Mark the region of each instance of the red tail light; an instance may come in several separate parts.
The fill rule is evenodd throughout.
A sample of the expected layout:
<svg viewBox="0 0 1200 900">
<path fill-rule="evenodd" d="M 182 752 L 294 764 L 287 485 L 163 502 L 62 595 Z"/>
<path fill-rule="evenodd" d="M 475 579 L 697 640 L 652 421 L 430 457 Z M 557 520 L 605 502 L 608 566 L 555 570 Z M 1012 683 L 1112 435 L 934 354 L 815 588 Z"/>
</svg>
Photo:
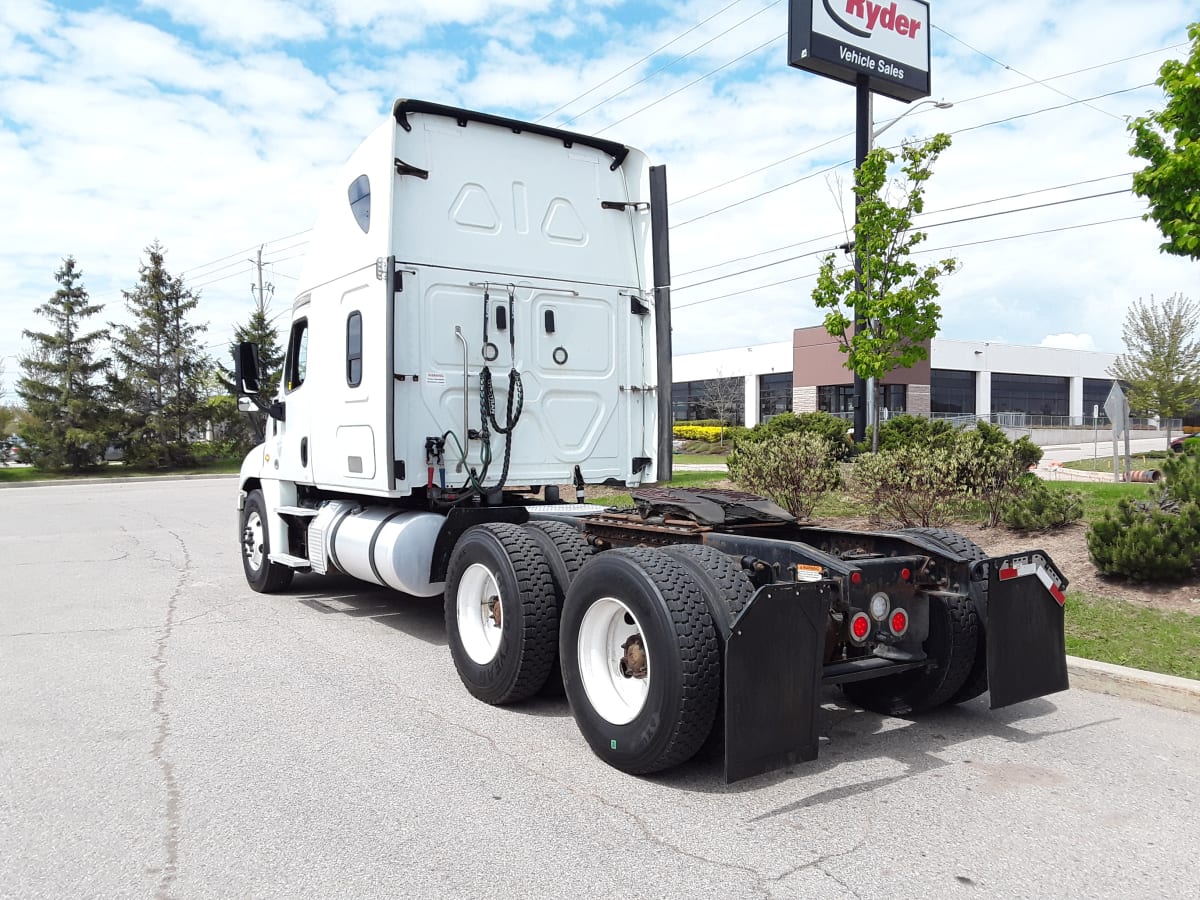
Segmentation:
<svg viewBox="0 0 1200 900">
<path fill-rule="evenodd" d="M 898 636 L 902 636 L 906 632 L 909 625 L 909 618 L 905 609 L 895 609 L 892 614 L 889 622 L 892 633 Z"/>
<path fill-rule="evenodd" d="M 860 643 L 864 642 L 870 631 L 870 620 L 867 614 L 863 612 L 858 612 L 852 618 L 850 624 L 850 634 L 853 641 Z"/>
</svg>

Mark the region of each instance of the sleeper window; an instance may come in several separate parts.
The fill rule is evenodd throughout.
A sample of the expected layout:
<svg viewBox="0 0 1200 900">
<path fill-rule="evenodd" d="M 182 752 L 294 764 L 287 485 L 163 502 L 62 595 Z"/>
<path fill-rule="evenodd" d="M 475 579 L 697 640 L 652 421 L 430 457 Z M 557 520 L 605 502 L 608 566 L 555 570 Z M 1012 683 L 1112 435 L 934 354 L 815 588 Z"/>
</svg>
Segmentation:
<svg viewBox="0 0 1200 900">
<path fill-rule="evenodd" d="M 346 370 L 347 382 L 349 386 L 356 387 L 360 385 L 362 380 L 362 317 L 360 312 L 356 311 L 349 315 L 347 322 L 347 341 Z"/>
<path fill-rule="evenodd" d="M 348 200 L 356 222 L 364 233 L 369 232 L 370 222 L 370 185 L 368 176 L 364 174 L 356 178 L 348 188 Z"/>
</svg>

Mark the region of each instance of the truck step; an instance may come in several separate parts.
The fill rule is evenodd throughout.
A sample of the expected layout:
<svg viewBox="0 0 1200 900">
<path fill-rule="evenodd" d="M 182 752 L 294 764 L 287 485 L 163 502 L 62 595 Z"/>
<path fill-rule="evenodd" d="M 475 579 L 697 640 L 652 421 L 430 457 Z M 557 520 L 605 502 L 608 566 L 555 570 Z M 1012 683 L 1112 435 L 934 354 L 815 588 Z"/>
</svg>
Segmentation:
<svg viewBox="0 0 1200 900">
<path fill-rule="evenodd" d="M 281 506 L 276 509 L 276 512 L 281 515 L 290 515 L 302 517 L 314 517 L 320 512 L 316 509 L 293 506 Z"/>
<path fill-rule="evenodd" d="M 310 566 L 310 560 L 305 558 L 282 553 L 276 553 L 272 552 L 270 555 L 271 562 L 295 568 L 306 568 Z"/>
<path fill-rule="evenodd" d="M 822 681 L 826 685 L 864 680 L 897 673 L 930 665 L 929 660 L 913 662 L 901 662 L 872 657 L 827 665 L 824 667 Z"/>
</svg>

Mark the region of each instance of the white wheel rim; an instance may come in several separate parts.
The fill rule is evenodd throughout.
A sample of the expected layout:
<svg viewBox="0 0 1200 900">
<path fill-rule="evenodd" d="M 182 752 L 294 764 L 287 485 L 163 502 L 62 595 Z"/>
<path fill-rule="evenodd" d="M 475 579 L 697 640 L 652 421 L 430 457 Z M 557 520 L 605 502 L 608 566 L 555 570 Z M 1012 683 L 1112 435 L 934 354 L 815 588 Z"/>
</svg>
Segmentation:
<svg viewBox="0 0 1200 900">
<path fill-rule="evenodd" d="M 257 510 L 252 510 L 247 517 L 244 529 L 243 542 L 243 548 L 250 567 L 253 571 L 258 571 L 263 563 L 264 537 L 262 520 Z"/>
<path fill-rule="evenodd" d="M 615 725 L 626 725 L 638 715 L 645 704 L 651 677 L 651 662 L 643 633 L 636 618 L 625 604 L 615 598 L 605 597 L 596 601 L 585 613 L 580 625 L 577 648 L 580 677 L 588 699 L 595 711 L 608 722 Z M 633 637 L 638 637 L 645 657 L 645 675 L 638 677 L 623 671 L 622 663 L 626 656 L 626 644 Z"/>
<path fill-rule="evenodd" d="M 459 582 L 456 600 L 458 632 L 465 651 L 472 661 L 479 665 L 486 665 L 494 659 L 500 646 L 502 632 L 501 593 L 493 573 L 483 564 L 472 564 L 464 572 Z"/>
</svg>

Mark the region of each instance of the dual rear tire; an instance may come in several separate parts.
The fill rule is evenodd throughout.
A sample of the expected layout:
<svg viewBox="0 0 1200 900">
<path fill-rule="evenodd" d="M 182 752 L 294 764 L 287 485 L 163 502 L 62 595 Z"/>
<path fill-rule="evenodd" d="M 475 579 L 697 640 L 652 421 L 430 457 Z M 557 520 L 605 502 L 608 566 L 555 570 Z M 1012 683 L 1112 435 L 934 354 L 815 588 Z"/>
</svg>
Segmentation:
<svg viewBox="0 0 1200 900">
<path fill-rule="evenodd" d="M 461 680 L 472 695 L 491 704 L 517 703 L 561 682 L 579 729 L 595 753 L 615 767 L 639 775 L 676 766 L 695 755 L 711 734 L 720 702 L 721 680 L 720 642 L 704 593 L 713 589 L 696 575 L 696 566 L 660 551 L 642 548 L 614 550 L 594 556 L 579 532 L 565 524 L 537 523 L 526 526 L 496 523 L 469 528 L 455 547 L 447 573 L 444 609 L 451 655 Z M 706 547 L 699 552 L 717 555 L 709 562 L 733 561 Z"/>
</svg>

